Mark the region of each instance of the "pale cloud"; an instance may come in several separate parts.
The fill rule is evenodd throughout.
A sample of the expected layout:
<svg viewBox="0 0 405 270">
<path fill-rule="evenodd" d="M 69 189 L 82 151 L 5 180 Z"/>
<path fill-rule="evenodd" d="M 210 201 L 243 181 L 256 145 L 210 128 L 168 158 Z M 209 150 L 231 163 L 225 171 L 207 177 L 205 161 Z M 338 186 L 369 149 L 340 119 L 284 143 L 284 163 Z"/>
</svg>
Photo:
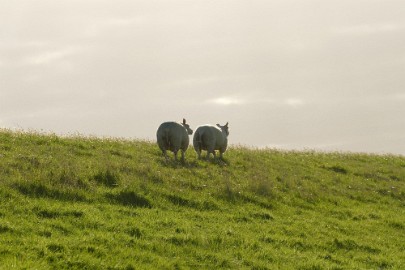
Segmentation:
<svg viewBox="0 0 405 270">
<path fill-rule="evenodd" d="M 113 18 L 105 22 L 105 25 L 110 26 L 120 26 L 118 27 L 127 26 L 138 25 L 142 24 L 146 22 L 146 18 L 141 16 L 137 16 L 139 17 L 125 18 Z"/>
<path fill-rule="evenodd" d="M 15 50 L 19 50 L 24 49 L 24 50 L 29 49 L 34 49 L 43 48 L 48 45 L 50 44 L 46 42 L 39 40 L 31 40 L 22 42 L 17 40 L 11 39 L 7 40 L 0 41 L 0 49 L 5 50 L 11 50 L 11 49 Z"/>
<path fill-rule="evenodd" d="M 84 22 L 88 24 L 84 29 L 84 35 L 91 37 L 95 37 L 101 35 L 106 31 L 116 30 L 120 28 L 124 28 L 136 26 L 142 26 L 147 22 L 146 17 L 142 16 L 138 16 L 134 17 L 120 18 L 121 17 L 99 20 L 95 20 L 88 22 Z"/>
<path fill-rule="evenodd" d="M 78 49 L 73 47 L 66 47 L 68 48 L 64 48 L 57 50 L 52 50 L 41 52 L 32 56 L 31 56 L 26 59 L 26 63 L 30 65 L 46 65 L 65 60 L 67 58 L 72 55 L 76 54 L 78 51 Z"/>
<path fill-rule="evenodd" d="M 206 77 L 196 77 L 181 79 L 174 81 L 167 82 L 161 85 L 162 88 L 181 87 L 194 87 L 197 85 L 203 85 L 211 83 L 213 83 L 225 80 L 226 78 L 218 76 L 210 76 Z"/>
<path fill-rule="evenodd" d="M 318 143 L 308 143 L 304 146 L 296 143 L 287 143 L 269 144 L 261 146 L 261 148 L 278 149 L 282 149 L 287 150 L 294 149 L 306 151 L 311 151 L 313 150 L 320 151 L 324 150 L 329 151 L 333 151 L 338 149 L 344 146 L 347 142 L 340 141 L 336 141 L 332 142 L 324 141 L 326 142 Z"/>
<path fill-rule="evenodd" d="M 335 31 L 336 33 L 344 35 L 368 35 L 372 34 L 389 33 L 399 32 L 405 30 L 405 25 L 393 23 L 381 23 L 377 24 L 361 24 L 343 27 L 336 28 Z"/>
<path fill-rule="evenodd" d="M 401 93 L 394 95 L 394 99 L 399 100 L 405 100 L 405 93 Z"/>
<path fill-rule="evenodd" d="M 31 61 L 37 51 L 44 50 L 46 49 L 45 43 L 38 41 L 20 42 L 11 38 L 11 39 L 0 41 L 0 54 L 2 59 L 0 61 L 0 68 L 10 69 L 21 66 L 32 65 Z"/>
</svg>

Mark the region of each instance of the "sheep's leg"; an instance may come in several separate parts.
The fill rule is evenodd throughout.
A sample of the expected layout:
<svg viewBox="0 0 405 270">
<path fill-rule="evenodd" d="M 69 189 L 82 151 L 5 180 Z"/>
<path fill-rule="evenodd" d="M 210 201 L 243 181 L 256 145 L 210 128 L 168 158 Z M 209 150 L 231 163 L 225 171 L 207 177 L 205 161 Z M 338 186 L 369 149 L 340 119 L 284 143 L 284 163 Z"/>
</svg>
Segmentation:
<svg viewBox="0 0 405 270">
<path fill-rule="evenodd" d="M 196 151 L 198 159 L 201 159 L 201 147 L 199 145 L 195 145 L 194 148 L 195 152 Z"/>
<path fill-rule="evenodd" d="M 215 159 L 215 151 L 212 147 L 208 147 L 207 150 L 207 157 L 206 157 L 208 161 L 210 157 L 211 152 L 212 153 L 213 153 Z"/>
<path fill-rule="evenodd" d="M 166 149 L 163 149 L 162 151 L 165 158 L 166 162 L 168 161 L 168 157 Z"/>
<path fill-rule="evenodd" d="M 177 161 L 177 156 L 178 150 L 175 150 L 174 153 L 175 160 Z"/>
<path fill-rule="evenodd" d="M 183 163 L 185 160 L 185 151 L 183 150 L 181 150 L 181 159 Z"/>
<path fill-rule="evenodd" d="M 202 152 L 201 142 L 194 142 L 194 149 L 196 152 L 199 160 L 200 158 L 201 160 L 201 150 Z"/>
</svg>

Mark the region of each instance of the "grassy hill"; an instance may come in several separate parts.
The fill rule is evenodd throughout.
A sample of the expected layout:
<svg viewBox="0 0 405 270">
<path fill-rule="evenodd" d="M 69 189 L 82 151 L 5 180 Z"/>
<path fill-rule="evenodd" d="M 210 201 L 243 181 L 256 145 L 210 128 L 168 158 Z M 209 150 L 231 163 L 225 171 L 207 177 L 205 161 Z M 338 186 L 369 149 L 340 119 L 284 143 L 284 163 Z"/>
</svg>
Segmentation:
<svg viewBox="0 0 405 270">
<path fill-rule="evenodd" d="M 166 164 L 156 144 L 152 142 L 93 138 L 63 138 L 56 136 L 0 130 L 0 269 L 405 269 L 405 158 L 400 156 L 337 153 L 291 152 L 272 150 L 255 150 L 238 147 L 230 148 L 222 161 L 197 160 L 192 149 L 188 150 L 185 164 L 172 161 Z"/>
</svg>

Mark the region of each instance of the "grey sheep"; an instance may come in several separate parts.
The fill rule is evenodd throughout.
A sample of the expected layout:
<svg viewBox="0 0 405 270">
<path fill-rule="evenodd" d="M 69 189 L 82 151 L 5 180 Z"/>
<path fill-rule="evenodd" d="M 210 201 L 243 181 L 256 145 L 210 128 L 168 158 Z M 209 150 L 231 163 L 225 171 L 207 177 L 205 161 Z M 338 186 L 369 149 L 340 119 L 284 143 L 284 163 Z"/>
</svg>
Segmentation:
<svg viewBox="0 0 405 270">
<path fill-rule="evenodd" d="M 157 135 L 157 143 L 162 152 L 165 157 L 166 161 L 168 160 L 167 151 L 168 149 L 174 153 L 175 160 L 177 160 L 177 152 L 181 149 L 181 158 L 183 162 L 185 159 L 185 152 L 189 145 L 189 135 L 193 135 L 193 130 L 190 128 L 185 119 L 184 118 L 182 123 L 172 122 L 165 122 L 161 124 L 157 130 L 156 137 Z"/>
<path fill-rule="evenodd" d="M 216 126 L 212 125 L 204 125 L 198 127 L 194 134 L 193 140 L 193 144 L 194 148 L 197 153 L 199 159 L 201 159 L 201 151 L 206 149 L 207 153 L 206 159 L 209 159 L 211 152 L 215 158 L 216 157 L 215 150 L 219 150 L 221 160 L 223 155 L 227 148 L 228 141 L 227 137 L 229 136 L 229 128 L 227 122 L 226 125 L 222 126 L 218 123 Z"/>
</svg>

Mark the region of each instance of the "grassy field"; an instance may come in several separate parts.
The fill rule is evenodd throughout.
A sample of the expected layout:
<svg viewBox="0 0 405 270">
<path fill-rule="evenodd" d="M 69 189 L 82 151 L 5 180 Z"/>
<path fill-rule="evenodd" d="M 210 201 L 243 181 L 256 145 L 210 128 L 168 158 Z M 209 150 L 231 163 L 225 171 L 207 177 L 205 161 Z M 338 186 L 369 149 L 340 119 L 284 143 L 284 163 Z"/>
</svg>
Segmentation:
<svg viewBox="0 0 405 270">
<path fill-rule="evenodd" d="M 405 269 L 405 158 L 401 156 L 308 152 L 289 152 L 274 150 L 256 150 L 233 146 L 226 152 L 224 161 L 197 160 L 192 147 L 188 150 L 185 164 L 172 161 L 166 164 L 156 144 L 152 142 L 129 140 L 74 137 L 64 138 L 56 136 L 0 130 L 0 269 Z"/>
</svg>

